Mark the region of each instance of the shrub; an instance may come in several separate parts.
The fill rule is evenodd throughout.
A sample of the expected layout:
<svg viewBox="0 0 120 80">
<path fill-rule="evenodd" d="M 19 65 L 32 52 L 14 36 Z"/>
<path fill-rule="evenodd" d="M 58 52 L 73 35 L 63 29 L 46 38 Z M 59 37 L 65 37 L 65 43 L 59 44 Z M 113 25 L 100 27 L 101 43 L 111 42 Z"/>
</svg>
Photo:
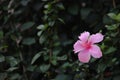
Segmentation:
<svg viewBox="0 0 120 80">
<path fill-rule="evenodd" d="M 119 52 L 120 46 L 120 23 L 119 0 L 63 0 L 1 0 L 0 3 L 0 60 L 0 80 L 89 80 L 119 80 L 120 70 L 119 71 L 120 63 L 120 50 Z M 78 38 L 79 34 L 85 31 L 89 31 L 92 34 L 100 32 L 104 35 L 104 39 L 98 46 L 101 48 L 103 55 L 100 59 L 96 59 L 92 58 L 89 63 L 82 63 L 78 60 L 77 56 L 73 51 L 73 45 Z"/>
</svg>

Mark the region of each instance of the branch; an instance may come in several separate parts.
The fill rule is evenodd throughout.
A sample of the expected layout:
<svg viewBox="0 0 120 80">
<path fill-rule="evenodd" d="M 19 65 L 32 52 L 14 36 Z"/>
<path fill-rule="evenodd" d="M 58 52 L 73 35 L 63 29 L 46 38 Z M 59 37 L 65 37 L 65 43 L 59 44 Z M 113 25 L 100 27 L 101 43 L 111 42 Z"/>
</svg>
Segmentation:
<svg viewBox="0 0 120 80">
<path fill-rule="evenodd" d="M 116 8 L 116 4 L 115 0 L 113 0 L 113 7 Z"/>
</svg>

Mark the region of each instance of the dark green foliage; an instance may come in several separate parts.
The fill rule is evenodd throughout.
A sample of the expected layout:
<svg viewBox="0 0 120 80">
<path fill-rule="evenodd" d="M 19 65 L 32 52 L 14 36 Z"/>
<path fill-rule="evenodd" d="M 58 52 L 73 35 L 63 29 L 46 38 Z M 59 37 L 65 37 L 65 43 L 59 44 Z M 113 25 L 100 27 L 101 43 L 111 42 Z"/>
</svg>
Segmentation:
<svg viewBox="0 0 120 80">
<path fill-rule="evenodd" d="M 120 6 L 120 0 L 0 0 L 0 80 L 119 80 L 120 76 L 120 38 L 120 10 L 119 12 Z M 89 63 L 85 64 L 78 61 L 77 55 L 73 53 L 73 45 L 77 38 L 83 31 L 88 31 L 92 34 L 93 33 L 101 32 L 104 36 L 104 41 L 99 44 L 101 48 L 103 53 L 103 57 L 99 59 L 92 58 Z"/>
</svg>

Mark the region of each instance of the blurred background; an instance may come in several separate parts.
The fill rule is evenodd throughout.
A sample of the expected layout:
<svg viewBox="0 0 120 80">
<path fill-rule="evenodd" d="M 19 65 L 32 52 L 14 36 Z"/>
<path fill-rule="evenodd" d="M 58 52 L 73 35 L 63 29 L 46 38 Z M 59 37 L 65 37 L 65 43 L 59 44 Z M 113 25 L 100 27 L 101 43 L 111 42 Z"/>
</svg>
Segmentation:
<svg viewBox="0 0 120 80">
<path fill-rule="evenodd" d="M 0 0 L 0 80 L 120 80 L 120 0 Z M 92 58 L 89 63 L 84 64 L 79 61 L 77 55 L 73 51 L 73 44 L 77 41 L 79 34 L 85 31 L 89 31 L 92 35 L 94 33 L 101 32 L 105 36 L 103 42 L 99 43 L 103 53 L 103 57 L 99 59 Z"/>
</svg>

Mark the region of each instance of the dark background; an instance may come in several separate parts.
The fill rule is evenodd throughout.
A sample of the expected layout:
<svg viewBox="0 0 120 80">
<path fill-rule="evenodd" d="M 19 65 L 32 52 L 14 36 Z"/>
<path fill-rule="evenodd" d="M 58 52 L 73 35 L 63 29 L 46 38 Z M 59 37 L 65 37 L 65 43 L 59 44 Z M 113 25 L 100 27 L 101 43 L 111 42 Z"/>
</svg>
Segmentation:
<svg viewBox="0 0 120 80">
<path fill-rule="evenodd" d="M 0 80 L 119 80 L 120 78 L 120 53 L 120 31 L 119 27 L 120 21 L 120 0 L 0 0 Z M 89 63 L 85 64 L 78 61 L 77 54 L 73 54 L 73 45 L 78 38 L 79 34 L 85 31 L 89 31 L 92 35 L 94 33 L 101 32 L 105 36 L 104 41 L 99 44 L 101 48 L 103 53 L 103 57 L 99 59 L 92 58 Z M 108 15 L 111 14 L 113 15 Z"/>
</svg>

